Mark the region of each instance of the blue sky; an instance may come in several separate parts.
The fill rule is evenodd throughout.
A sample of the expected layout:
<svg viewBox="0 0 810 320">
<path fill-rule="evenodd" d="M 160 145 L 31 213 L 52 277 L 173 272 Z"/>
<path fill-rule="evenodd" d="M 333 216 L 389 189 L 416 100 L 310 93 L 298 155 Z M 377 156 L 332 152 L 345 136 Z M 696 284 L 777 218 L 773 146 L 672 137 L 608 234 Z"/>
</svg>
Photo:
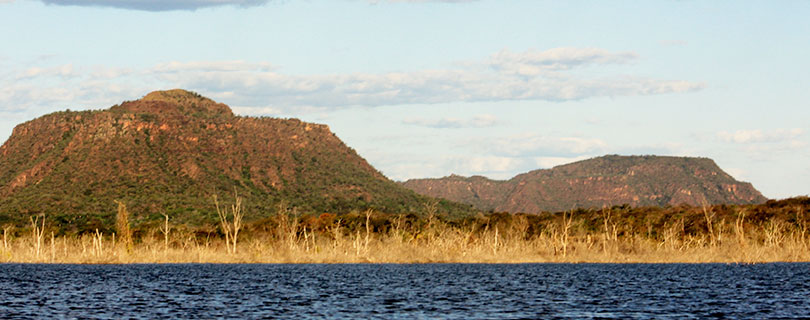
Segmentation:
<svg viewBox="0 0 810 320">
<path fill-rule="evenodd" d="M 383 173 L 394 179 L 446 176 L 452 173 L 504 179 L 523 172 L 606 154 L 647 154 L 710 157 L 736 178 L 753 183 L 766 197 L 779 198 L 810 194 L 810 18 L 810 1 L 500 1 L 238 0 L 0 0 L 0 141 L 7 138 L 16 124 L 59 110 L 100 109 L 162 89 L 186 88 L 230 105 L 237 114 L 291 117 L 325 124 Z"/>
</svg>

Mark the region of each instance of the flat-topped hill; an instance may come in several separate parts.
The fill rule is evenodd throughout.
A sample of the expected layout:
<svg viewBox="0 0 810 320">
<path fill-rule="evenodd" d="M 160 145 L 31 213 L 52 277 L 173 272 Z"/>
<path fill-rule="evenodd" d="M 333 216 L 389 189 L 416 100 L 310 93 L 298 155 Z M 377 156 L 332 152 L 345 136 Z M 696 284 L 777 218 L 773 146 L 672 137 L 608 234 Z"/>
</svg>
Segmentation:
<svg viewBox="0 0 810 320">
<path fill-rule="evenodd" d="M 710 159 L 704 158 L 649 156 L 623 156 L 611 155 L 572 163 L 548 169 L 537 170 L 518 175 L 509 180 L 493 180 L 482 177 L 463 177 L 454 175 L 437 179 L 415 179 L 404 182 L 404 186 L 422 194 L 470 204 L 481 210 L 534 213 L 545 211 L 557 212 L 577 208 L 587 208 L 628 204 L 635 206 L 662 206 L 686 204 L 697 206 L 705 204 L 740 204 L 761 203 L 767 200 L 749 183 L 739 182 L 721 169 Z"/>
<path fill-rule="evenodd" d="M 324 125 L 303 122 L 296 119 L 259 118 L 234 116 L 228 106 L 185 90 L 153 91 L 140 100 L 125 102 L 102 111 L 56 112 L 19 125 L 0 149 L 0 220 L 27 220 L 29 216 L 43 214 L 61 219 L 55 223 L 91 226 L 109 224 L 115 212 L 115 200 L 124 201 L 135 216 L 135 222 L 157 219 L 166 211 L 178 222 L 197 223 L 215 221 L 212 194 L 226 199 L 236 191 L 245 198 L 248 218 L 266 216 L 275 212 L 280 205 L 306 212 L 323 212 L 340 213 L 371 208 L 390 213 L 419 213 L 431 199 L 417 194 L 386 178 L 343 142 Z M 469 207 L 444 202 L 439 210 L 470 213 Z"/>
</svg>

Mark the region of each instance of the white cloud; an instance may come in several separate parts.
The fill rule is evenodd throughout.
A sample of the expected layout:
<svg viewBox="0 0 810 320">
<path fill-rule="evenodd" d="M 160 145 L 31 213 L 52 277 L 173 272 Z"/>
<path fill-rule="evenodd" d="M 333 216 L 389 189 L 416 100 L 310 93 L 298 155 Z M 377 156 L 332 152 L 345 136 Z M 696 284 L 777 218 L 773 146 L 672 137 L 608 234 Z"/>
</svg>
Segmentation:
<svg viewBox="0 0 810 320">
<path fill-rule="evenodd" d="M 565 48 L 555 48 L 543 51 L 535 50 L 530 50 L 520 53 L 514 53 L 507 50 L 503 50 L 491 56 L 489 62 L 490 66 L 500 72 L 508 74 L 514 74 L 526 76 L 537 76 L 551 71 L 564 70 L 568 70 L 576 67 L 595 64 L 624 64 L 632 62 L 638 58 L 637 54 L 629 52 L 612 53 L 604 49 L 596 48 Z"/>
<path fill-rule="evenodd" d="M 760 129 L 748 130 L 739 130 L 734 132 L 720 131 L 717 135 L 722 141 L 742 144 L 759 143 L 792 142 L 790 141 L 800 136 L 804 133 L 804 130 L 799 128 L 794 128 L 792 129 L 778 129 L 766 131 Z"/>
<path fill-rule="evenodd" d="M 262 5 L 268 3 L 270 0 L 39 0 L 50 5 L 76 6 L 105 7 L 150 11 L 195 10 L 208 7 L 227 6 L 249 7 Z"/>
<path fill-rule="evenodd" d="M 680 93 L 703 89 L 703 84 L 680 80 L 662 80 L 629 76 L 593 78 L 568 74 L 568 70 L 590 64 L 626 63 L 636 56 L 630 53 L 611 53 L 601 49 L 561 48 L 543 51 L 532 50 L 522 53 L 501 52 L 472 66 L 441 69 L 416 70 L 407 72 L 298 75 L 283 73 L 272 64 L 264 62 L 228 61 L 165 62 L 143 70 L 128 68 L 96 66 L 51 65 L 46 61 L 11 71 L 16 78 L 0 78 L 0 106 L 22 108 L 37 106 L 54 106 L 55 101 L 77 107 L 105 107 L 125 99 L 132 99 L 154 90 L 170 88 L 185 88 L 233 105 L 249 108 L 271 108 L 290 113 L 305 111 L 322 112 L 329 109 L 357 106 L 373 107 L 395 105 L 522 100 L 549 101 L 564 101 L 603 97 Z M 485 127 L 493 124 L 493 120 L 485 117 L 477 119 L 445 119 L 434 123 L 422 119 L 422 125 Z M 65 91 L 65 95 L 51 96 L 54 90 Z M 258 109 L 249 112 L 263 112 Z"/>
<path fill-rule="evenodd" d="M 37 77 L 61 77 L 63 78 L 68 77 L 77 76 L 77 73 L 75 72 L 72 64 L 67 64 L 61 66 L 45 68 L 36 67 L 32 67 L 25 70 L 17 75 L 16 79 L 19 80 L 27 79 Z"/>
<path fill-rule="evenodd" d="M 403 124 L 413 125 L 431 128 L 481 128 L 492 127 L 501 123 L 496 116 L 488 114 L 482 114 L 480 115 L 476 115 L 469 119 L 451 118 L 432 119 L 418 118 L 409 118 L 402 121 Z"/>
<path fill-rule="evenodd" d="M 484 141 L 479 140 L 468 142 L 473 146 L 478 146 L 485 149 L 486 152 L 497 155 L 526 158 L 571 158 L 575 157 L 602 154 L 607 150 L 607 145 L 604 141 L 594 138 L 572 137 L 558 137 L 530 134 L 521 134 L 505 137 L 492 138 Z"/>
</svg>

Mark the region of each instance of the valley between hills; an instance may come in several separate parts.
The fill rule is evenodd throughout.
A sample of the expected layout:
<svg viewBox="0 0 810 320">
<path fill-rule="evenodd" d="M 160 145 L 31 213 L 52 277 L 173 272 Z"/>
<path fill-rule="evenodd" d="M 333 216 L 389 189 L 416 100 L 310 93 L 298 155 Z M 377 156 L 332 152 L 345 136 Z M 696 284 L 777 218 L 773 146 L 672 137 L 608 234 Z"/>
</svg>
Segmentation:
<svg viewBox="0 0 810 320">
<path fill-rule="evenodd" d="M 235 116 L 228 106 L 192 92 L 177 89 L 153 92 L 136 101 L 126 101 L 105 110 L 56 112 L 18 125 L 0 150 L 0 223 L 3 227 L 2 261 L 104 263 L 153 262 L 693 262 L 808 261 L 807 214 L 810 202 L 805 196 L 777 201 L 765 199 L 750 183 L 737 181 L 708 158 L 610 155 L 522 174 L 508 180 L 454 176 L 396 182 L 388 179 L 323 125 L 298 120 Z"/>
</svg>

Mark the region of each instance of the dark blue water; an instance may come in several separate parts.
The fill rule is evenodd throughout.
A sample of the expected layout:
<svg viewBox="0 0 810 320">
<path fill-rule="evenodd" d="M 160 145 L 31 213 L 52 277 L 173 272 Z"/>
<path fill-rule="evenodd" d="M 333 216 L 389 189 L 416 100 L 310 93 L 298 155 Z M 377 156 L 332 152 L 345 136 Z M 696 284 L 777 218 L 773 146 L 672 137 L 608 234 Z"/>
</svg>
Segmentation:
<svg viewBox="0 0 810 320">
<path fill-rule="evenodd" d="M 194 318 L 377 318 L 392 319 L 437 318 L 458 319 L 481 318 L 762 318 L 810 318 L 810 264 L 708 265 L 669 265 L 553 264 L 485 265 L 450 264 L 426 265 L 38 265 L 0 264 L 0 319 L 64 318 Z"/>
</svg>

